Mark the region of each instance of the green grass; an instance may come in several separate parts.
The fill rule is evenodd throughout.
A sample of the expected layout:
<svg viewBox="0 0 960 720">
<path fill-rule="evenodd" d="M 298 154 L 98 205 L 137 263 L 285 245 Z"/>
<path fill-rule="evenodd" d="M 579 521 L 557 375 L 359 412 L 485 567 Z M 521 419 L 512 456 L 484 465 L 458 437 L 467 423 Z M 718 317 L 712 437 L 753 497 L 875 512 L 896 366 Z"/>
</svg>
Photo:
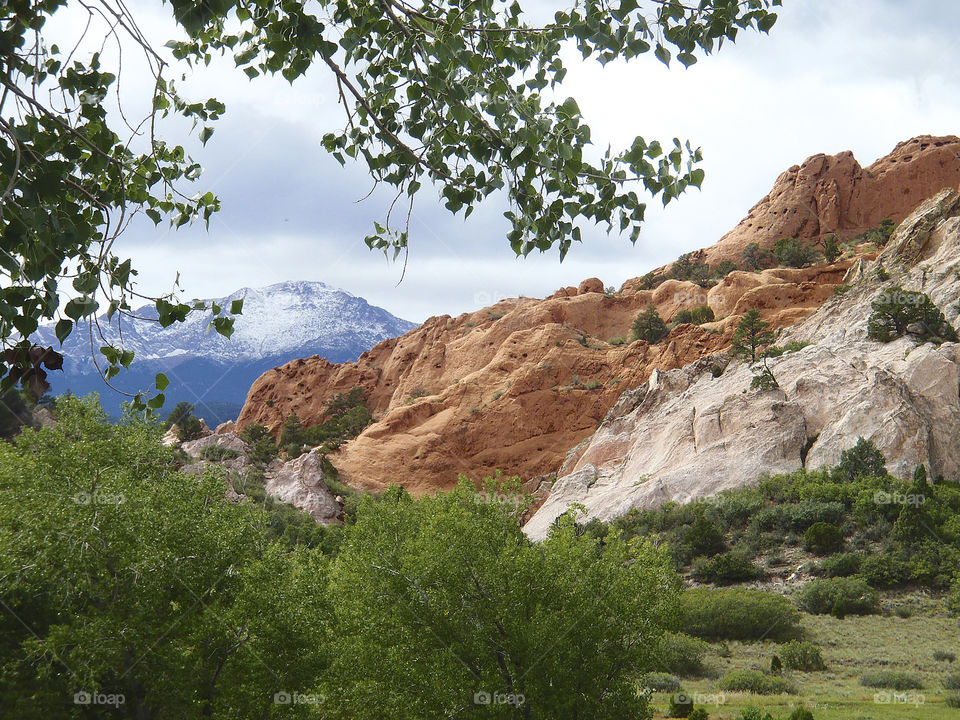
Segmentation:
<svg viewBox="0 0 960 720">
<path fill-rule="evenodd" d="M 714 703 L 703 705 L 712 720 L 736 720 L 744 709 L 755 705 L 779 720 L 785 720 L 798 703 L 812 710 L 815 720 L 947 720 L 960 718 L 960 712 L 943 701 L 950 692 L 942 687 L 947 674 L 957 671 L 950 664 L 933 659 L 936 650 L 960 650 L 960 621 L 947 615 L 943 598 L 926 592 L 907 591 L 883 592 L 881 604 L 886 611 L 898 606 L 909 605 L 915 613 L 907 618 L 888 615 L 849 616 L 842 620 L 826 615 L 802 614 L 801 623 L 805 639 L 820 646 L 827 670 L 818 672 L 784 671 L 782 676 L 798 688 L 800 694 L 762 696 L 744 693 L 720 693 L 716 679 L 731 671 L 740 670 L 766 671 L 781 645 L 772 641 L 750 642 L 728 641 L 729 657 L 724 657 L 719 643 L 711 644 L 704 661 L 711 671 L 709 678 L 682 678 L 683 689 L 689 694 Z M 860 681 L 862 675 L 890 671 L 915 676 L 923 683 L 924 689 L 906 691 L 906 696 L 923 700 L 922 706 L 900 702 L 874 702 L 875 693 L 882 700 L 893 700 L 893 691 L 862 687 Z M 654 693 L 655 718 L 662 718 L 669 704 L 669 693 Z"/>
</svg>

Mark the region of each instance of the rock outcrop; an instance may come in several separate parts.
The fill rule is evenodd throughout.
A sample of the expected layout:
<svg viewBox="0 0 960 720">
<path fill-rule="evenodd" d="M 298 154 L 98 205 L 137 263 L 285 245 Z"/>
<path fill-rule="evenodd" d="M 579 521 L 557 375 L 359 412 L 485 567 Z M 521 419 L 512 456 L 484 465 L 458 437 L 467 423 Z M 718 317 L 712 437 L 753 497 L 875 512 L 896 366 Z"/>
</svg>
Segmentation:
<svg viewBox="0 0 960 720">
<path fill-rule="evenodd" d="M 600 280 L 593 279 L 542 300 L 523 298 L 507 300 L 475 313 L 432 318 L 402 337 L 380 343 L 354 363 L 335 365 L 317 357 L 298 360 L 262 375 L 252 387 L 237 425 L 259 422 L 277 433 L 284 419 L 295 412 L 306 426 L 321 422 L 330 397 L 358 385 L 366 389 L 368 406 L 378 420 L 331 458 L 346 483 L 374 490 L 398 482 L 415 493 L 455 485 L 459 472 L 477 480 L 498 470 L 527 479 L 555 471 L 569 449 L 591 434 L 624 389 L 644 384 L 652 371 L 681 367 L 728 345 L 736 322 L 733 314 L 755 305 L 778 328 L 814 311 L 842 280 L 850 264 L 849 260 L 815 268 L 770 270 L 759 273 L 733 273 L 708 291 L 690 282 L 667 281 L 654 290 L 633 290 L 607 295 Z M 662 343 L 624 342 L 635 316 L 650 303 L 668 320 L 680 310 L 711 304 L 720 320 L 703 326 L 679 325 Z"/>
<path fill-rule="evenodd" d="M 792 326 L 831 299 L 835 287 L 863 274 L 864 263 L 873 259 L 872 249 L 862 245 L 837 263 L 802 269 L 774 268 L 758 273 L 734 271 L 708 290 L 686 281 L 668 280 L 649 291 L 640 278 L 627 281 L 617 293 L 606 293 L 601 279 L 593 278 L 559 290 L 547 299 L 517 298 L 453 318 L 435 316 L 402 337 L 383 341 L 353 363 L 332 364 L 319 357 L 300 359 L 266 372 L 253 384 L 237 423 L 238 429 L 256 421 L 277 434 L 284 419 L 296 413 L 307 426 L 323 422 L 326 405 L 333 395 L 361 385 L 376 422 L 332 457 L 345 483 L 374 490 L 396 482 L 417 493 L 454 485 L 460 472 L 476 480 L 498 469 L 526 480 L 557 472 L 569 449 L 590 437 L 624 390 L 645 385 L 652 373 L 680 368 L 727 347 L 740 314 L 754 307 L 777 328 Z M 889 155 L 864 170 L 849 153 L 816 156 L 782 174 L 773 189 L 732 232 L 700 255 L 713 264 L 723 258 L 739 261 L 742 248 L 752 241 L 768 245 L 789 234 L 813 240 L 834 232 L 845 238 L 875 227 L 885 218 L 902 219 L 923 199 L 947 185 L 960 184 L 960 139 L 923 136 L 901 144 Z M 668 322 L 680 310 L 708 304 L 719 320 L 704 326 L 680 325 L 661 344 L 626 343 L 634 317 L 651 303 Z"/>
<path fill-rule="evenodd" d="M 933 475 L 960 480 L 960 447 L 955 438 L 960 422 L 960 343 L 918 344 L 908 336 L 886 344 L 867 338 L 867 322 L 875 296 L 895 286 L 926 293 L 955 326 L 960 312 L 960 194 L 948 189 L 924 203 L 900 225 L 879 257 L 852 276 L 853 287 L 783 333 L 780 342 L 799 341 L 810 345 L 769 362 L 779 387 L 763 391 L 750 389 L 753 374 L 744 362 L 732 362 L 718 378 L 710 370 L 722 359 L 706 357 L 681 369 L 654 373 L 644 388 L 623 396 L 595 434 L 569 455 L 548 498 L 524 528 L 532 538 L 543 538 L 555 518 L 576 502 L 586 507 L 584 518 L 611 519 L 634 508 L 655 506 L 666 501 L 687 501 L 755 481 L 762 474 L 833 465 L 861 436 L 873 441 L 888 459 L 888 470 L 897 477 L 909 478 L 917 464 L 924 463 Z M 882 281 L 876 271 L 881 265 L 890 278 Z"/>
<path fill-rule="evenodd" d="M 268 494 L 301 510 L 310 514 L 319 524 L 333 524 L 341 521 L 343 516 L 342 506 L 326 485 L 324 473 L 323 455 L 316 449 L 293 460 L 286 462 L 278 470 L 266 472 L 265 490 Z"/>
<path fill-rule="evenodd" d="M 833 155 L 817 154 L 790 168 L 778 177 L 771 192 L 756 204 L 745 218 L 716 244 L 703 250 L 703 259 L 712 264 L 725 259 L 739 263 L 743 249 L 753 241 L 767 248 L 783 237 L 796 237 L 816 241 L 834 233 L 844 240 L 877 227 L 885 217 L 899 223 L 924 200 L 945 188 L 960 185 L 960 138 L 953 136 L 938 137 L 925 135 L 898 144 L 890 154 L 863 169 L 850 151 Z"/>
</svg>

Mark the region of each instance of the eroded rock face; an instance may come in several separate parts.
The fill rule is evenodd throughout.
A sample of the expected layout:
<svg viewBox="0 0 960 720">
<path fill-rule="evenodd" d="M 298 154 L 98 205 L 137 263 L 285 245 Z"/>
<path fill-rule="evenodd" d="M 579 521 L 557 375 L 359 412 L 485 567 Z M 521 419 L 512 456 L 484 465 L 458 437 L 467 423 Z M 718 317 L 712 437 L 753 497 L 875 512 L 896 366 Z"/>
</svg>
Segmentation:
<svg viewBox="0 0 960 720">
<path fill-rule="evenodd" d="M 960 139 L 955 136 L 937 137 L 924 135 L 898 144 L 890 154 L 863 168 L 849 151 L 833 155 L 817 154 L 790 168 L 779 176 L 771 192 L 756 204 L 745 218 L 715 245 L 703 251 L 703 259 L 714 265 L 725 258 L 739 264 L 743 248 L 754 242 L 768 248 L 781 238 L 790 237 L 819 240 L 833 233 L 845 239 L 877 227 L 883 219 L 890 218 L 898 223 L 924 200 L 943 189 L 960 185 Z"/>
<path fill-rule="evenodd" d="M 366 389 L 368 405 L 378 421 L 331 457 L 344 482 L 376 490 L 394 482 L 418 493 L 455 485 L 460 472 L 477 480 L 498 470 L 524 479 L 555 472 L 569 449 L 591 434 L 625 388 L 641 386 L 653 371 L 680 367 L 728 346 L 737 319 L 729 313 L 742 311 L 747 294 L 777 328 L 813 312 L 841 281 L 850 263 L 846 261 L 823 267 L 733 274 L 708 292 L 690 282 L 668 281 L 655 290 L 634 290 L 606 296 L 601 281 L 594 279 L 544 300 L 525 298 L 506 300 L 476 313 L 432 318 L 400 338 L 381 343 L 354 363 L 333 365 L 317 357 L 296 361 L 262 375 L 252 387 L 237 425 L 258 422 L 277 432 L 284 419 L 295 412 L 307 426 L 321 422 L 329 397 L 359 384 Z M 667 321 L 679 311 L 710 303 L 720 320 L 703 326 L 679 325 L 664 342 L 651 346 L 643 342 L 610 344 L 618 336 L 628 338 L 634 317 L 651 303 Z"/>
<path fill-rule="evenodd" d="M 635 395 L 625 399 L 583 447 L 567 460 L 548 498 L 524 528 L 531 537 L 543 538 L 553 520 L 574 502 L 586 506 L 586 518 L 610 519 L 637 507 L 651 507 L 670 500 L 683 502 L 755 481 L 761 475 L 837 464 L 842 451 L 853 446 L 859 436 L 872 440 L 885 455 L 890 473 L 902 478 L 910 477 L 917 464 L 924 463 L 932 475 L 960 480 L 960 445 L 955 438 L 960 422 L 960 344 L 917 345 L 908 336 L 884 345 L 866 337 L 871 301 L 883 290 L 896 285 L 927 293 L 956 326 L 960 296 L 960 194 L 946 190 L 924 203 L 901 224 L 878 259 L 864 265 L 852 288 L 785 332 L 781 342 L 795 340 L 812 344 L 769 362 L 780 388 L 764 391 L 750 390 L 753 374 L 744 362 L 732 362 L 719 378 L 713 376 L 714 357 L 652 376 L 639 403 Z M 882 264 L 891 277 L 885 283 L 877 279 L 875 270 Z"/>
<path fill-rule="evenodd" d="M 332 524 L 342 521 L 342 508 L 325 483 L 322 459 L 322 454 L 316 449 L 293 460 L 287 462 L 277 469 L 266 472 L 265 490 L 270 495 L 299 509 L 312 515 L 316 521 L 322 524 Z"/>
</svg>

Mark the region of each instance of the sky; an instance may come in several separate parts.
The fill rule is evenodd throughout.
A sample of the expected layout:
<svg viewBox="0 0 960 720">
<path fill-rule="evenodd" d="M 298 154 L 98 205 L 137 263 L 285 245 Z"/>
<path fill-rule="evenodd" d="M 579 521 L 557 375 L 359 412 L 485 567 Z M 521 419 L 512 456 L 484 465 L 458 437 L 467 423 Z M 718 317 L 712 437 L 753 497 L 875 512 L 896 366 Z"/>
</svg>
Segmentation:
<svg viewBox="0 0 960 720">
<path fill-rule="evenodd" d="M 151 295 L 169 291 L 178 272 L 184 296 L 210 298 L 286 280 L 316 280 L 340 287 L 415 323 L 434 315 L 457 315 L 515 295 L 541 297 L 592 276 L 616 287 L 689 251 L 715 243 L 769 191 L 780 172 L 814 154 L 851 150 L 863 166 L 888 153 L 898 142 L 920 134 L 960 134 L 960 4 L 950 0 L 785 0 L 770 36 L 751 32 L 686 70 L 675 64 L 668 70 L 651 56 L 602 66 L 573 54 L 565 57 L 569 70 L 561 93 L 577 100 L 598 146 L 627 147 L 636 135 L 668 142 L 677 137 L 703 149 L 706 178 L 700 191 L 692 189 L 663 209 L 659 200 L 650 198 L 646 226 L 635 246 L 625 236 L 590 231 L 561 264 L 557 251 L 516 259 L 506 240 L 505 207 L 492 203 L 466 219 L 451 216 L 429 192 L 419 195 L 412 217 L 409 260 L 401 282 L 402 265 L 366 248 L 362 240 L 384 216 L 391 195 L 379 191 L 361 202 L 372 184 L 361 165 L 341 166 L 320 148 L 321 136 L 343 125 L 333 84 L 320 66 L 291 85 L 280 77 L 250 81 L 226 59 L 190 74 L 181 88 L 190 98 L 218 97 L 228 109 L 205 148 L 190 143 L 182 126 L 160 124 L 160 131 L 169 141 L 186 143 L 205 170 L 195 189 L 217 193 L 223 205 L 206 230 L 201 225 L 173 230 L 147 222 L 134 224 L 114 248 L 140 271 L 138 291 Z M 130 5 L 149 38 L 159 47 L 172 35 L 169 6 L 141 0 Z M 146 77 L 134 67 L 125 69 L 126 88 L 144 90 Z M 568 5 L 535 0 L 540 11 Z"/>
</svg>

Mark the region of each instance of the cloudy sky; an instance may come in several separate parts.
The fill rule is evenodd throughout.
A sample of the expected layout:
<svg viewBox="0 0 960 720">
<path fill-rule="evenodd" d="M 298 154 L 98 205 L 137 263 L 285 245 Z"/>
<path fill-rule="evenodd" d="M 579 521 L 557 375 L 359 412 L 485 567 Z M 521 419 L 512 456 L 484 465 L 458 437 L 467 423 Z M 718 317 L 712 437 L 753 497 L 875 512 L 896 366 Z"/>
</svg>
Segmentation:
<svg viewBox="0 0 960 720">
<path fill-rule="evenodd" d="M 227 61 L 191 75 L 185 88 L 192 97 L 217 96 L 228 108 L 208 145 L 194 154 L 205 169 L 199 187 L 215 191 L 224 206 L 206 231 L 199 227 L 172 232 L 149 223 L 133 226 L 118 248 L 140 271 L 141 291 L 153 294 L 169 290 L 177 271 L 187 297 L 217 297 L 245 286 L 261 286 L 285 280 L 319 280 L 345 289 L 412 321 L 475 309 L 503 296 L 541 296 L 594 275 L 613 286 L 720 238 L 768 191 L 779 173 L 814 153 L 851 150 L 864 166 L 890 151 L 897 142 L 919 134 L 960 134 L 960 41 L 960 4 L 949 0 L 786 0 L 770 36 L 750 34 L 690 68 L 666 69 L 651 57 L 604 67 L 571 57 L 563 94 L 576 97 L 599 146 L 625 147 L 636 135 L 668 141 L 677 136 L 703 148 L 706 177 L 702 191 L 693 190 L 663 210 L 651 201 L 645 230 L 635 247 L 624 237 L 596 232 L 574 247 L 561 265 L 556 252 L 517 260 L 508 246 L 502 206 L 483 207 L 466 221 L 451 217 L 431 196 L 421 195 L 414 210 L 408 272 L 398 286 L 402 267 L 367 249 L 362 239 L 387 209 L 386 192 L 357 203 L 369 190 L 370 180 L 360 166 L 341 167 L 318 146 L 322 135 L 340 126 L 335 90 L 320 68 L 290 86 L 280 78 L 250 82 Z M 168 38 L 167 7 L 143 0 L 132 5 L 144 29 L 159 46 Z M 171 140 L 185 142 L 174 125 Z"/>
</svg>

